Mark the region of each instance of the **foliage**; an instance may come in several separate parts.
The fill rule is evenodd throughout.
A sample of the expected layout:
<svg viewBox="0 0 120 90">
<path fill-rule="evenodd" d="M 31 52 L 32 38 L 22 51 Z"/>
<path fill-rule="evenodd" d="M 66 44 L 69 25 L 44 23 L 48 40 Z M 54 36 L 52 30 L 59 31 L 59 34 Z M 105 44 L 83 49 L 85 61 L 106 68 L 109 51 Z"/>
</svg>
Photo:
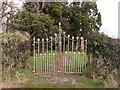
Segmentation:
<svg viewBox="0 0 120 90">
<path fill-rule="evenodd" d="M 81 34 L 81 36 L 86 37 L 89 32 L 95 31 L 99 31 L 99 30 L 101 26 L 101 16 L 99 12 L 98 11 L 96 3 L 94 3 L 90 2 L 92 3 L 84 2 L 81 4 L 81 7 L 74 5 L 76 6 L 71 7 L 72 13 L 71 12 L 71 17 L 70 21 L 71 19 L 70 23 L 71 22 L 73 26 L 72 30 L 76 31 L 76 33 L 80 32 L 78 33 Z"/>
<path fill-rule="evenodd" d="M 2 65 L 2 69 L 3 73 L 8 73 L 8 72 L 12 74 L 13 74 L 18 70 L 22 68 L 28 68 L 29 66 L 28 62 L 29 58 L 29 51 L 30 43 L 29 39 L 30 37 L 28 33 L 23 33 L 23 34 L 19 32 L 14 32 L 16 33 L 7 33 L 1 34 L 2 37 L 1 41 L 2 47 L 1 52 L 2 50 L 2 59 L 3 57 Z"/>
<path fill-rule="evenodd" d="M 113 88 L 118 87 L 118 83 L 120 80 L 119 73 L 117 69 L 115 69 L 110 72 L 112 73 L 109 73 L 107 77 L 108 87 Z"/>
<path fill-rule="evenodd" d="M 52 11 L 51 9 L 51 13 L 50 11 L 51 16 L 58 18 L 59 17 L 63 14 L 62 13 L 61 11 L 57 9 L 53 9 Z"/>
<path fill-rule="evenodd" d="M 62 7 L 62 14 L 63 12 L 62 16 L 59 21 L 61 21 L 62 22 L 62 26 L 63 30 L 72 35 L 77 36 L 81 36 L 86 37 L 89 32 L 95 31 L 99 31 L 100 28 L 102 24 L 101 19 L 101 15 L 98 11 L 97 6 L 97 4 L 92 2 L 84 2 L 76 4 L 73 3 L 75 2 L 71 3 L 71 5 L 67 6 L 68 5 L 61 4 L 60 7 Z M 62 21 L 63 18 L 66 18 L 63 20 L 66 20 L 66 23 L 63 22 Z M 68 24 L 69 23 L 66 28 L 64 27 L 67 22 Z"/>
<path fill-rule="evenodd" d="M 16 14 L 15 16 L 11 16 L 10 21 L 10 29 L 17 30 L 21 30 L 26 31 L 30 33 L 30 35 L 39 37 L 44 38 L 49 35 L 53 35 L 54 31 L 55 33 L 57 29 L 56 25 L 58 25 L 58 22 L 62 22 L 62 30 L 65 31 L 66 31 L 66 33 L 71 35 L 74 36 L 81 36 L 86 37 L 90 32 L 95 31 L 99 31 L 100 28 L 102 24 L 101 19 L 101 15 L 98 11 L 96 2 L 88 2 L 76 3 L 74 2 L 72 3 L 68 6 L 67 4 L 58 2 L 54 3 L 50 3 L 32 2 L 26 2 L 23 7 L 24 9 L 24 11 L 22 13 L 21 11 Z"/>
<path fill-rule="evenodd" d="M 27 31 L 32 37 L 33 35 L 40 38 L 45 38 L 45 37 L 47 38 L 49 36 L 54 35 L 55 31 L 56 33 L 57 28 L 58 27 L 54 26 L 54 19 L 52 19 L 49 15 L 45 14 L 41 13 L 43 14 L 32 13 L 26 12 L 19 12 L 15 15 L 13 16 L 15 17 L 11 17 L 11 21 L 9 25 L 10 25 L 11 29 L 14 30 Z"/>
<path fill-rule="evenodd" d="M 101 21 L 101 15 L 98 11 L 97 6 L 97 4 L 92 2 L 84 2 L 76 4 L 70 3 L 72 4 L 68 6 L 67 4 L 58 2 L 56 3 L 47 3 L 45 4 L 43 9 L 42 10 L 43 13 L 48 14 L 55 20 L 54 25 L 58 25 L 58 22 L 62 22 L 62 30 L 67 32 L 68 34 L 76 36 L 81 36 L 86 37 L 89 32 L 95 31 L 99 31 L 100 28 L 102 24 Z M 30 2 L 27 7 L 28 8 L 28 6 L 30 10 L 24 10 L 29 12 L 32 13 L 36 13 L 34 12 L 30 12 L 33 10 L 31 10 L 34 5 L 34 3 L 30 4 Z M 40 2 L 39 5 L 41 5 Z M 32 8 L 31 5 L 32 5 L 33 5 Z M 25 7 L 26 9 L 26 6 L 24 6 Z M 79 6 L 80 5 L 82 6 Z"/>
<path fill-rule="evenodd" d="M 98 76 L 99 77 L 102 79 L 106 79 L 111 72 L 116 69 L 119 69 L 120 62 L 118 57 L 118 53 L 120 48 L 120 43 L 118 43 L 118 39 L 114 39 L 109 37 L 106 35 L 102 33 L 101 34 L 98 32 L 93 32 L 92 34 L 91 32 L 87 38 L 88 40 L 88 52 L 92 52 L 93 53 L 93 57 L 94 59 L 92 65 L 93 68 L 94 66 L 94 71 Z"/>
<path fill-rule="evenodd" d="M 103 33 L 101 34 L 98 32 L 93 32 L 89 33 L 90 34 L 86 37 L 88 40 L 88 50 L 89 52 L 92 48 L 94 51 L 93 50 L 94 54 L 96 54 L 98 50 L 99 52 L 102 48 L 102 47 L 107 45 L 108 42 L 109 44 L 108 39 L 109 37 Z"/>
<path fill-rule="evenodd" d="M 83 70 L 82 74 L 88 77 L 91 77 L 91 73 L 92 73 L 94 69 L 90 67 L 86 68 L 85 70 Z"/>
<path fill-rule="evenodd" d="M 27 2 L 23 4 L 23 7 L 25 11 L 32 13 L 40 13 L 42 9 L 43 5 L 43 2 L 39 2 L 33 1 L 35 2 Z"/>
<path fill-rule="evenodd" d="M 61 15 L 62 17 L 62 9 L 56 4 L 48 4 L 44 7 L 43 11 L 48 14 L 50 14 L 53 18 L 58 19 Z"/>
</svg>

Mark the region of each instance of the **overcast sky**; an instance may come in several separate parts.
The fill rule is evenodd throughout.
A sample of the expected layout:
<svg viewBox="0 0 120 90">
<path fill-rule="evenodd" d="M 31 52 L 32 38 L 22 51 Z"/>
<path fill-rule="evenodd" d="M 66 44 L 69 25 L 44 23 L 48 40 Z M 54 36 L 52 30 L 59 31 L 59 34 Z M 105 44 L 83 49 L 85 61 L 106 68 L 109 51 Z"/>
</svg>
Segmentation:
<svg viewBox="0 0 120 90">
<path fill-rule="evenodd" d="M 120 0 L 97 0 L 97 4 L 99 12 L 101 12 L 102 18 L 102 26 L 100 30 L 100 32 L 104 32 L 105 33 L 111 37 L 118 37 L 118 3 Z"/>
</svg>

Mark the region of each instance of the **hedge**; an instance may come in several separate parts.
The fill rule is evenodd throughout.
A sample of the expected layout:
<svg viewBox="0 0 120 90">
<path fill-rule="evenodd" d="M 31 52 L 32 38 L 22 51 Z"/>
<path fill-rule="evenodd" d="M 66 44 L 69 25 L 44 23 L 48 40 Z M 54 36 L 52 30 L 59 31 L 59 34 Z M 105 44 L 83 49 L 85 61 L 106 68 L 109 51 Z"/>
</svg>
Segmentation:
<svg viewBox="0 0 120 90">
<path fill-rule="evenodd" d="M 26 32 L 22 33 L 17 31 L 18 32 L 6 33 L 1 34 L 2 38 L 0 39 L 2 46 L 1 50 L 2 52 L 2 71 L 3 73 L 7 72 L 5 73 L 10 72 L 15 72 L 19 69 L 23 68 L 27 68 L 28 67 L 28 63 L 30 52 L 30 35 L 27 33 Z"/>
</svg>

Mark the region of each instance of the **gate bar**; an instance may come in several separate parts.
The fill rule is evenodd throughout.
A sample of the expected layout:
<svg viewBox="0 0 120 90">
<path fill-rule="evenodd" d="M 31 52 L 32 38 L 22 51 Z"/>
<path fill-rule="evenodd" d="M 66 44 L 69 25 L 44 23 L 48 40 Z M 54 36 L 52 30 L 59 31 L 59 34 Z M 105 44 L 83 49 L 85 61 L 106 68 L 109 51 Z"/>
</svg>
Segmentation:
<svg viewBox="0 0 120 90">
<path fill-rule="evenodd" d="M 36 72 L 35 69 L 35 37 L 33 37 L 33 46 L 34 58 L 34 72 L 33 70 L 34 74 Z"/>
<path fill-rule="evenodd" d="M 74 66 L 74 51 L 73 53 L 74 49 L 74 35 L 72 38 L 72 58 L 73 60 L 72 61 Z M 72 67 L 71 65 L 71 71 L 73 71 L 73 67 L 75 66 Z"/>
</svg>

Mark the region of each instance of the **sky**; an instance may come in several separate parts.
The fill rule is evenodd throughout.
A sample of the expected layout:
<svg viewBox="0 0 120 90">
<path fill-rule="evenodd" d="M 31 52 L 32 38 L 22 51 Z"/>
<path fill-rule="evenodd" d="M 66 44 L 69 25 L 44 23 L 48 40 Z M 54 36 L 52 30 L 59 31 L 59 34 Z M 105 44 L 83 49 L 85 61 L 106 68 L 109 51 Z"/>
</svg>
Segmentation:
<svg viewBox="0 0 120 90">
<path fill-rule="evenodd" d="M 102 18 L 102 25 L 100 29 L 100 32 L 103 32 L 109 36 L 114 38 L 118 37 L 118 3 L 120 0 L 97 0 L 97 5 L 98 9 L 101 14 Z"/>
</svg>

